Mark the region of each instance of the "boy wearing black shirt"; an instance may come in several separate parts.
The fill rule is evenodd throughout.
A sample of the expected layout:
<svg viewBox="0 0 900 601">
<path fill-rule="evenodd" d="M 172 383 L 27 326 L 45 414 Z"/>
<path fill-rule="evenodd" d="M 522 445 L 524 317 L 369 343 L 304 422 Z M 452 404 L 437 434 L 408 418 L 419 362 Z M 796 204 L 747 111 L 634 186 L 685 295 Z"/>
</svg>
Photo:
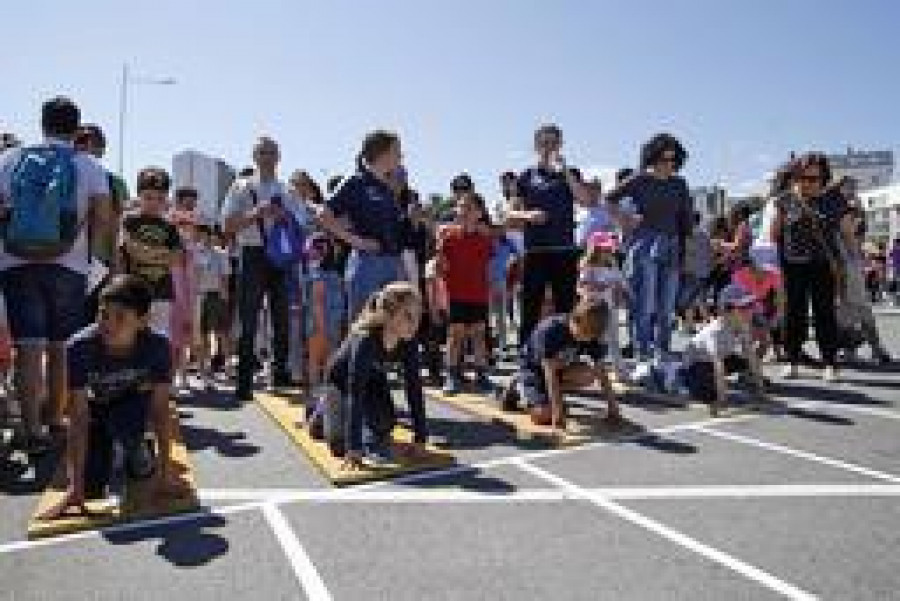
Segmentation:
<svg viewBox="0 0 900 601">
<path fill-rule="evenodd" d="M 619 406 L 602 361 L 606 352 L 602 341 L 607 327 L 611 327 L 609 307 L 603 302 L 580 301 L 571 314 L 549 316 L 538 324 L 522 350 L 519 369 L 502 398 L 503 409 L 511 411 L 514 407 L 516 398 L 523 400 L 528 407 L 533 422 L 538 425 L 547 425 L 564 430 L 566 421 L 563 393 L 587 388 L 598 380 L 608 405 L 606 419 L 610 424 L 622 421 Z M 585 355 L 591 359 L 590 365 L 580 360 Z"/>
<path fill-rule="evenodd" d="M 171 433 L 168 429 L 171 376 L 171 358 L 168 339 L 147 327 L 152 293 L 140 278 L 128 275 L 115 277 L 101 295 L 97 322 L 78 333 L 70 340 L 67 353 L 70 420 L 69 443 L 66 456 L 69 484 L 64 498 L 39 517 L 51 520 L 73 510 L 84 512 L 85 499 L 103 497 L 111 476 L 114 445 L 120 445 L 127 457 L 134 457 L 143 445 L 148 423 L 152 423 L 161 452 L 156 472 L 156 493 L 163 495 L 176 495 L 182 491 L 170 459 Z"/>
</svg>

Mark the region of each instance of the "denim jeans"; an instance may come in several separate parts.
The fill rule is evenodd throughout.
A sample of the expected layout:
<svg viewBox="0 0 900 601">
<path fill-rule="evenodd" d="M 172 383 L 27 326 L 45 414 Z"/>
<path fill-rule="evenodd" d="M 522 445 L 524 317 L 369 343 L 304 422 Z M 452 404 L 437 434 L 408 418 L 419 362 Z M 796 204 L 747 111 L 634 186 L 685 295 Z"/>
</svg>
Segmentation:
<svg viewBox="0 0 900 601">
<path fill-rule="evenodd" d="M 272 266 L 265 256 L 262 247 L 243 247 L 241 255 L 238 285 L 238 305 L 240 328 L 238 347 L 238 392 L 247 392 L 252 388 L 254 368 L 255 346 L 259 316 L 264 295 L 268 297 L 271 318 L 274 362 L 274 373 L 276 380 L 288 376 L 287 368 L 289 345 L 289 315 L 287 281 L 287 273 Z"/>
<path fill-rule="evenodd" d="M 345 274 L 347 289 L 347 295 L 349 323 L 353 322 L 373 293 L 390 283 L 397 281 L 402 278 L 402 264 L 399 256 L 391 255 L 375 255 L 354 250 L 349 257 Z"/>
<path fill-rule="evenodd" d="M 679 293 L 680 281 L 677 240 L 668 236 L 649 233 L 633 240 L 629 248 L 626 266 L 632 303 L 636 354 L 638 359 L 645 361 L 652 358 L 663 359 L 669 354 L 673 321 Z"/>
</svg>

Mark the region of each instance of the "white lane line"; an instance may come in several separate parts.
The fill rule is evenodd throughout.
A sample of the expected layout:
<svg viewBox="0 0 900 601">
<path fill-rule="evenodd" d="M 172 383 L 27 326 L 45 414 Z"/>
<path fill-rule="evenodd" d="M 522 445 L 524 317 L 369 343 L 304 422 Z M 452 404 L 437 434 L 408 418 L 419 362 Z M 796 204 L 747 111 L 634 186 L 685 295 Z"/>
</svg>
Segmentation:
<svg viewBox="0 0 900 601">
<path fill-rule="evenodd" d="M 722 551 L 703 543 L 633 510 L 582 488 L 541 468 L 520 460 L 514 464 L 531 474 L 555 485 L 576 497 L 589 502 L 629 522 L 652 532 L 688 550 L 698 554 L 764 586 L 790 599 L 807 601 L 817 599 L 817 596 Z"/>
<path fill-rule="evenodd" d="M 614 500 L 662 500 L 721 499 L 784 498 L 851 497 L 900 496 L 900 485 L 884 484 L 802 484 L 798 485 L 730 485 L 638 487 L 597 488 L 583 489 L 591 494 Z"/>
<path fill-rule="evenodd" d="M 826 465 L 872 478 L 893 483 L 900 483 L 900 477 L 890 474 L 844 461 L 793 448 L 778 444 L 768 442 L 747 436 L 713 429 L 706 427 L 697 427 L 696 431 L 722 439 L 771 451 Z"/>
<path fill-rule="evenodd" d="M 798 401 L 778 400 L 788 408 L 823 410 L 832 409 L 836 411 L 844 411 L 888 419 L 900 420 L 900 411 L 895 411 L 880 407 L 865 406 L 843 403 L 837 403 L 818 401 Z"/>
<path fill-rule="evenodd" d="M 130 532 L 143 529 L 202 520 L 210 517 L 223 516 L 258 509 L 264 504 L 260 502 L 250 502 L 242 504 L 219 508 L 210 508 L 199 511 L 122 524 L 108 527 L 98 530 L 90 530 L 43 539 L 34 540 L 18 541 L 0 544 L 0 554 L 8 553 L 62 544 L 67 542 L 100 537 L 104 535 Z"/>
<path fill-rule="evenodd" d="M 378 504 L 407 503 L 411 504 L 432 503 L 462 504 L 469 503 L 521 503 L 562 501 L 572 498 L 561 489 L 525 489 L 506 492 L 476 491 L 447 488 L 428 490 L 408 489 L 357 491 L 352 490 L 290 489 L 269 490 L 237 489 L 211 489 L 199 491 L 202 499 L 220 501 L 236 501 L 251 500 L 278 505 L 293 503 L 369 503 Z M 744 499 L 759 498 L 882 497 L 900 496 L 900 484 L 852 484 L 812 484 L 665 486 L 582 488 L 590 493 L 614 500 L 647 500 L 729 498 Z"/>
<path fill-rule="evenodd" d="M 277 505 L 299 502 L 376 503 L 500 503 L 558 501 L 567 498 L 562 491 L 555 489 L 530 489 L 495 492 L 452 489 L 442 489 L 422 490 L 412 489 L 357 491 L 352 489 L 342 490 L 292 490 L 286 489 L 275 492 L 233 489 L 213 489 L 200 491 L 201 498 L 220 501 L 255 500 Z"/>
<path fill-rule="evenodd" d="M 574 453 L 617 444 L 625 444 L 656 436 L 691 431 L 704 426 L 714 424 L 724 424 L 745 421 L 761 417 L 764 414 L 747 414 L 724 418 L 710 418 L 698 421 L 657 428 L 614 440 L 599 440 L 576 446 L 525 452 L 484 461 L 469 465 L 459 465 L 444 469 L 411 474 L 384 481 L 374 482 L 353 487 L 353 490 L 367 490 L 392 485 L 411 484 L 513 464 L 521 460 L 531 460 Z"/>
<path fill-rule="evenodd" d="M 277 538 L 293 569 L 295 574 L 307 597 L 311 601 L 331 601 L 332 597 L 315 566 L 280 509 L 275 504 L 263 504 L 262 512 Z"/>
</svg>

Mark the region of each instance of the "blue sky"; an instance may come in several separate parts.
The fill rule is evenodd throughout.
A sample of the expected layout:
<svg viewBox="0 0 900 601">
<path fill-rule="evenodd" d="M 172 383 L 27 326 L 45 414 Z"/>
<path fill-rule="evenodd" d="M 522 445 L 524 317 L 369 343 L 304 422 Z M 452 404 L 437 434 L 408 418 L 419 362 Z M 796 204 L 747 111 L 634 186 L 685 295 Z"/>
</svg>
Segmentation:
<svg viewBox="0 0 900 601">
<path fill-rule="evenodd" d="M 120 72 L 126 60 L 136 75 L 175 77 L 178 85 L 132 87 L 125 162 L 130 184 L 136 169 L 147 164 L 169 165 L 172 153 L 190 147 L 216 154 L 237 165 L 246 164 L 254 136 L 269 133 L 283 143 L 284 171 L 303 166 L 316 176 L 348 170 L 363 133 L 378 126 L 399 130 L 412 179 L 423 192 L 444 191 L 453 173 L 467 169 L 490 196 L 496 192 L 495 173 L 530 161 L 531 134 L 536 124 L 550 119 L 563 125 L 569 162 L 586 166 L 615 166 L 635 163 L 640 142 L 657 131 L 668 130 L 681 137 L 692 155 L 685 174 L 694 185 L 725 181 L 733 185 L 756 180 L 791 149 L 896 148 L 900 145 L 900 34 L 900 3 L 889 0 L 759 0 L 609 1 L 455 0 L 451 2 L 384 0 L 210 2 L 186 0 L 68 2 L 35 0 L 4 5 L 0 127 L 30 139 L 38 134 L 38 104 L 49 95 L 65 92 L 80 102 L 86 118 L 104 125 L 111 143 L 109 164 L 115 168 Z"/>
</svg>

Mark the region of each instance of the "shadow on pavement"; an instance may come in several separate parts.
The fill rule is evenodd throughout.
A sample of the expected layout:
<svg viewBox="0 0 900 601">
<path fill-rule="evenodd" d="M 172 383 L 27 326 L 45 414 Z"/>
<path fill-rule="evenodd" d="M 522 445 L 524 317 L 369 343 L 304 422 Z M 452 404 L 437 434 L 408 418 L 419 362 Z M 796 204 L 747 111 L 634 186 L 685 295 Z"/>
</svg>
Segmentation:
<svg viewBox="0 0 900 601">
<path fill-rule="evenodd" d="M 519 489 L 516 485 L 501 478 L 488 475 L 480 469 L 474 467 L 461 473 L 452 474 L 404 483 L 399 486 L 428 489 L 437 488 L 449 488 L 475 492 L 492 493 L 496 494 L 513 492 Z"/>
<path fill-rule="evenodd" d="M 112 545 L 125 545 L 152 539 L 161 539 L 155 553 L 177 567 L 186 568 L 200 567 L 225 554 L 229 548 L 229 543 L 223 536 L 206 531 L 210 528 L 220 528 L 228 523 L 225 518 L 210 514 L 188 522 L 134 528 L 126 531 L 103 532 L 103 537 Z"/>
<path fill-rule="evenodd" d="M 639 437 L 631 441 L 624 441 L 649 449 L 672 454 L 688 455 L 697 453 L 698 449 L 695 445 L 674 439 L 651 433 L 645 436 Z"/>
<path fill-rule="evenodd" d="M 772 385 L 770 392 L 778 396 L 791 398 L 793 400 L 808 400 L 863 405 L 877 406 L 882 405 L 889 406 L 890 402 L 874 399 L 866 394 L 848 389 L 842 386 L 824 387 L 807 384 L 795 384 L 784 382 L 777 382 Z"/>
<path fill-rule="evenodd" d="M 262 450 L 259 446 L 245 441 L 247 435 L 243 432 L 223 432 L 215 429 L 182 422 L 180 427 L 185 445 L 189 451 L 194 452 L 203 450 L 212 449 L 222 456 L 236 458 L 249 457 L 257 454 Z"/>
</svg>

